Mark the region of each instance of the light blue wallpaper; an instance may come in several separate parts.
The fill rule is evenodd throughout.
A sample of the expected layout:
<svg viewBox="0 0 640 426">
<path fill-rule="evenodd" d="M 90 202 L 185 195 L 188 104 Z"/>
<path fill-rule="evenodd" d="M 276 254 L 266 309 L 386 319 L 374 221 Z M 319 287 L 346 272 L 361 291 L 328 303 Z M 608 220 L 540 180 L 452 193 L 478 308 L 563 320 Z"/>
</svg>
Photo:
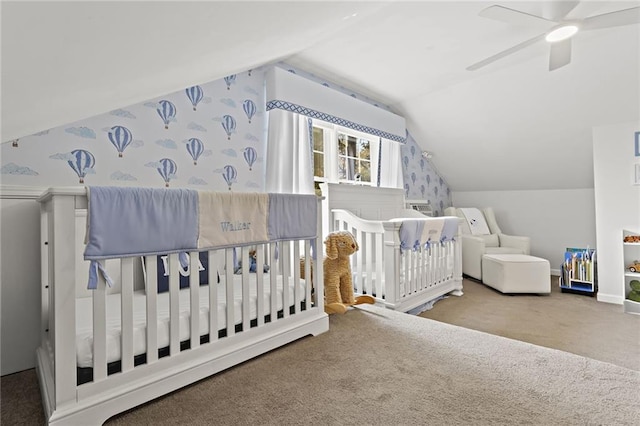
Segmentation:
<svg viewBox="0 0 640 426">
<path fill-rule="evenodd" d="M 442 177 L 436 172 L 429 160 L 422 157 L 422 150 L 411 135 L 407 133 L 407 140 L 406 144 L 402 146 L 401 152 L 404 182 L 405 195 L 407 199 L 420 199 L 430 201 L 435 216 L 442 216 L 445 208 L 451 206 L 451 196 L 449 187 Z"/>
<path fill-rule="evenodd" d="M 3 184 L 35 186 L 99 185 L 169 187 L 187 187 L 211 190 L 230 190 L 242 192 L 264 191 L 264 162 L 266 141 L 265 128 L 264 69 L 256 69 L 192 87 L 135 105 L 130 106 L 1 144 L 1 178 Z"/>
<path fill-rule="evenodd" d="M 122 186 L 181 187 L 219 191 L 262 192 L 265 186 L 266 123 L 264 90 L 265 66 L 208 83 L 190 87 L 143 103 L 121 108 L 104 114 L 44 131 L 13 141 L 4 142 L 0 148 L 0 179 L 3 184 L 34 186 L 103 185 Z M 451 205 L 449 188 L 427 160 L 421 157 L 421 149 L 409 134 L 406 144 L 402 146 L 402 165 L 406 198 L 430 200 L 436 214 L 441 215 L 445 207 Z M 387 110 L 387 106 L 306 72 L 280 64 L 295 73 Z"/>
</svg>

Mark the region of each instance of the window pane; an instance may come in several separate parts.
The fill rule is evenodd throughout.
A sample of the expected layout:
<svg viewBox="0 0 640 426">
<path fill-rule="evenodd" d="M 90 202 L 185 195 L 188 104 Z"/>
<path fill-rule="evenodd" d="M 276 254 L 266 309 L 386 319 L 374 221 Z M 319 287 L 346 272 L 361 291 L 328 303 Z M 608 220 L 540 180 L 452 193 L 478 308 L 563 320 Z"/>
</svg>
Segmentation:
<svg viewBox="0 0 640 426">
<path fill-rule="evenodd" d="M 323 128 L 313 127 L 313 148 L 315 151 L 319 151 L 324 152 L 324 132 Z"/>
<path fill-rule="evenodd" d="M 368 140 L 364 139 L 360 139 L 359 142 L 359 158 L 365 160 L 370 160 L 370 143 Z"/>
<path fill-rule="evenodd" d="M 360 161 L 359 168 L 360 177 L 360 181 L 365 182 L 371 182 L 371 178 L 370 163 L 369 161 Z"/>
<path fill-rule="evenodd" d="M 338 151 L 340 155 L 346 155 L 346 135 L 342 133 L 338 133 Z"/>
<path fill-rule="evenodd" d="M 348 136 L 347 155 L 351 157 L 357 157 L 357 140 L 356 138 L 352 136 Z"/>
<path fill-rule="evenodd" d="M 314 151 L 314 176 L 319 177 L 324 177 L 324 155 L 321 153 L 315 153 Z"/>
<path fill-rule="evenodd" d="M 338 162 L 338 179 L 347 179 L 347 172 L 345 158 L 343 157 L 339 157 Z"/>
</svg>

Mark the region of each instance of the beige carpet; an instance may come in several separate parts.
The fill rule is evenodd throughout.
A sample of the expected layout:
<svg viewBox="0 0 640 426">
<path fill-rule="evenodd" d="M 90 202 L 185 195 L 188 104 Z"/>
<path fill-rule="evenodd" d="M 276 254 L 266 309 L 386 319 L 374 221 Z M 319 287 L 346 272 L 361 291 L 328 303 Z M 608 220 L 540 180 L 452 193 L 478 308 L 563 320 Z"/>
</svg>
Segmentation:
<svg viewBox="0 0 640 426">
<path fill-rule="evenodd" d="M 111 419 L 106 423 L 112 425 L 173 425 L 177 424 L 258 425 L 332 424 L 359 425 L 457 424 L 610 425 L 637 425 L 640 402 L 640 373 L 614 365 L 563 352 L 375 307 L 367 306 L 330 319 L 330 332 L 316 337 L 305 338 Z M 2 425 L 25 424 L 41 424 L 43 420 L 35 376 L 31 371 L 2 378 Z"/>
<path fill-rule="evenodd" d="M 557 284 L 557 277 L 551 276 L 551 295 L 543 296 L 527 294 L 505 295 L 475 280 L 464 279 L 463 284 L 464 297 L 449 297 L 436 303 L 432 309 L 421 314 L 422 317 L 552 348 L 558 349 L 640 371 L 640 315 L 624 314 L 622 306 L 600 302 L 593 297 L 561 292 Z"/>
</svg>

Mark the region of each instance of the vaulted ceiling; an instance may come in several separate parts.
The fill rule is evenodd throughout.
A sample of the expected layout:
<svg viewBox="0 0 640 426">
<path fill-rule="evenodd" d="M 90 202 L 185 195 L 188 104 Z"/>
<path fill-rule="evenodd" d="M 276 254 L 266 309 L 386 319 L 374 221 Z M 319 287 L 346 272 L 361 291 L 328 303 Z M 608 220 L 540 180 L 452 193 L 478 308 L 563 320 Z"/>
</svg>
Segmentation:
<svg viewBox="0 0 640 426">
<path fill-rule="evenodd" d="M 224 2 L 1 2 L 2 19 L 2 142 L 89 117 L 267 63 L 283 61 L 383 102 L 407 119 L 408 130 L 424 150 L 433 153 L 432 162 L 455 191 L 593 188 L 592 127 L 640 119 L 640 24 L 582 32 L 574 37 L 571 64 L 553 71 L 548 70 L 549 47 L 542 41 L 473 72 L 466 67 L 544 32 L 540 27 L 509 24 L 479 16 L 480 11 L 495 3 L 482 1 L 340 2 L 312 1 L 296 2 L 246 1 Z M 578 18 L 640 6 L 640 2 L 590 1 L 579 4 L 572 13 Z M 543 16 L 558 2 L 522 2 L 504 1 L 496 3 L 528 13 Z"/>
</svg>

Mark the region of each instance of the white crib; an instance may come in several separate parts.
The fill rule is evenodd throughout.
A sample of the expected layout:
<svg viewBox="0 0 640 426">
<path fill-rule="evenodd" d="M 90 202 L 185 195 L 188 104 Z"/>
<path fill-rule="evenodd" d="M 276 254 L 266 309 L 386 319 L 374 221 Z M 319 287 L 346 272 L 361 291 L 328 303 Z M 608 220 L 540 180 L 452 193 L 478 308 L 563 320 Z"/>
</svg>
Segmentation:
<svg viewBox="0 0 640 426">
<path fill-rule="evenodd" d="M 417 312 L 429 307 L 433 301 L 446 294 L 462 296 L 461 246 L 458 240 L 459 229 L 453 240 L 431 245 L 429 249 L 415 250 L 401 250 L 400 229 L 401 221 L 390 221 L 396 218 L 417 218 L 431 220 L 419 212 L 405 208 L 404 194 L 401 189 L 326 183 L 321 185 L 323 200 L 324 235 L 333 231 L 344 230 L 349 231 L 355 236 L 360 248 L 351 258 L 354 287 L 356 294 L 367 294 L 376 298 L 377 303 L 401 312 Z"/>
<path fill-rule="evenodd" d="M 104 264 L 108 273 L 114 280 L 114 286 L 108 289 L 102 277 L 96 290 L 86 290 L 89 261 L 83 260 L 87 205 L 86 189 L 81 187 L 51 188 L 41 197 L 42 291 L 41 344 L 37 351 L 37 368 L 46 420 L 50 424 L 100 424 L 114 415 L 307 335 L 316 335 L 328 330 L 328 318 L 324 311 L 321 296 L 314 304 L 309 263 L 305 267 L 305 278 L 300 280 L 300 257 L 311 260 L 311 245 L 316 244 L 316 253 L 322 253 L 321 239 L 260 244 L 251 247 L 256 249 L 257 265 L 268 265 L 268 272 L 250 273 L 248 267 L 234 275 L 234 249 L 244 265 L 249 265 L 249 246 L 208 251 L 206 255 L 190 252 L 190 271 L 199 270 L 201 260 L 208 260 L 208 272 L 188 274 L 188 288 L 181 288 L 178 253 L 167 256 L 169 292 L 158 294 L 158 259 L 155 255 L 106 260 Z M 317 273 L 316 294 L 323 294 L 321 267 Z M 200 282 L 204 274 L 208 284 Z M 321 227 L 318 213 L 318 236 Z"/>
</svg>

